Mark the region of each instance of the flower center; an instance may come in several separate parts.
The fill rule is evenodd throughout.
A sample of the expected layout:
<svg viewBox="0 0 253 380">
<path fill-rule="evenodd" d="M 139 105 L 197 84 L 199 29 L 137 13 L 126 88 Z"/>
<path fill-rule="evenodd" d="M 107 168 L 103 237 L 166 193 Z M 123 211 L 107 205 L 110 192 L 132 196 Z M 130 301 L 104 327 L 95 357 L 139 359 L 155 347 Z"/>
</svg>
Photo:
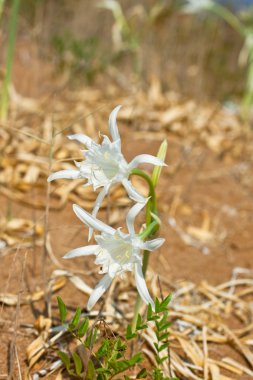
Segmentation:
<svg viewBox="0 0 253 380">
<path fill-rule="evenodd" d="M 113 263 L 120 265 L 121 267 L 127 264 L 133 263 L 134 256 L 133 253 L 134 248 L 130 241 L 126 240 L 119 236 L 117 231 L 114 236 L 110 235 L 104 234 L 100 236 L 96 236 L 96 240 L 102 249 L 103 253 L 102 252 L 101 258 L 103 255 L 104 261 L 104 265 L 106 262 L 109 266 Z"/>
<path fill-rule="evenodd" d="M 95 178 L 99 177 L 103 178 L 104 177 L 109 180 L 111 180 L 118 174 L 120 169 L 119 166 L 120 157 L 116 157 L 116 155 L 113 155 L 110 151 L 103 149 L 102 151 L 101 147 L 97 148 L 97 147 L 91 151 L 87 152 L 87 157 L 89 162 L 92 166 L 93 170 L 93 174 Z"/>
<path fill-rule="evenodd" d="M 123 265 L 128 263 L 132 261 L 132 254 L 133 252 L 132 245 L 128 243 L 121 239 L 115 239 L 115 236 L 112 241 L 111 241 L 106 242 L 108 243 L 106 248 L 113 261 L 119 263 L 117 264 Z"/>
<path fill-rule="evenodd" d="M 96 163 L 101 169 L 104 173 L 107 178 L 110 179 L 114 178 L 118 173 L 119 171 L 119 164 L 112 155 L 108 152 L 104 152 L 104 153 L 99 156 L 101 157 L 97 157 Z"/>
</svg>

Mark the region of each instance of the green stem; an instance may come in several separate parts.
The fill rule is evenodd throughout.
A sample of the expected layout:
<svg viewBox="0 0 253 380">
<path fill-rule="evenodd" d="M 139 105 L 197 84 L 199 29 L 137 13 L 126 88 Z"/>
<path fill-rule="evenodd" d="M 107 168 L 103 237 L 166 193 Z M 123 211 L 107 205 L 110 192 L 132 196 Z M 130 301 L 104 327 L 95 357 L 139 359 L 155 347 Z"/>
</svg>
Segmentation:
<svg viewBox="0 0 253 380">
<path fill-rule="evenodd" d="M 209 9 L 214 12 L 217 15 L 221 17 L 235 30 L 244 37 L 246 36 L 245 29 L 246 29 L 239 19 L 239 18 L 234 15 L 230 10 L 223 6 L 217 3 L 214 3 L 216 4 Z"/>
<path fill-rule="evenodd" d="M 141 239 L 145 239 L 151 236 L 159 229 L 159 225 L 157 221 L 152 219 L 152 213 L 157 215 L 157 205 L 155 189 L 151 177 L 143 171 L 136 168 L 131 171 L 131 175 L 137 175 L 142 178 L 146 181 L 149 187 L 149 200 L 146 207 L 146 227 L 144 231 L 139 235 Z M 134 332 L 135 330 L 138 316 L 142 301 L 138 293 L 134 310 L 134 315 L 132 323 L 132 328 Z M 145 277 L 148 266 L 150 252 L 145 249 L 143 256 L 143 262 L 142 269 L 144 277 Z"/>
<path fill-rule="evenodd" d="M 16 35 L 17 23 L 20 0 L 13 0 L 10 18 L 10 24 L 8 44 L 7 55 L 6 69 L 6 73 L 4 78 L 1 97 L 0 110 L 0 117 L 3 122 L 7 120 L 7 116 L 9 104 L 9 93 L 8 93 L 10 81 L 11 81 L 11 76 L 13 61 L 15 43 Z"/>
<path fill-rule="evenodd" d="M 155 188 L 151 178 L 148 174 L 141 170 L 137 168 L 136 168 L 131 171 L 132 176 L 133 175 L 136 175 L 144 179 L 147 183 L 149 187 L 149 196 L 150 198 L 147 204 L 146 211 L 146 226 L 147 226 L 151 223 L 152 219 L 151 213 L 152 211 L 155 215 L 157 212 L 157 206 Z"/>
<path fill-rule="evenodd" d="M 150 236 L 152 236 L 154 232 L 155 232 L 158 225 L 159 225 L 157 221 L 155 220 L 153 220 L 149 225 L 143 232 L 139 234 L 139 237 L 143 240 Z"/>
</svg>

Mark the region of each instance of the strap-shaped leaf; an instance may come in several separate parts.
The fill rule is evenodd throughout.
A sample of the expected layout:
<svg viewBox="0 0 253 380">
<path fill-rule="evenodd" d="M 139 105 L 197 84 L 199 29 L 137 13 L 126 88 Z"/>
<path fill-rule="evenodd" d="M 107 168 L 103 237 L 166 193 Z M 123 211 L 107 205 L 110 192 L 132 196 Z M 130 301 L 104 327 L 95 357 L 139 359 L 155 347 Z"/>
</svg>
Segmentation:
<svg viewBox="0 0 253 380">
<path fill-rule="evenodd" d="M 69 329 L 72 330 L 76 328 L 80 320 L 81 312 L 81 310 L 79 306 L 76 310 L 75 314 L 72 320 L 69 324 Z"/>
<path fill-rule="evenodd" d="M 57 297 L 58 307 L 60 315 L 61 322 L 64 323 L 66 319 L 67 311 L 66 306 L 62 299 L 59 296 Z"/>
<path fill-rule="evenodd" d="M 75 352 L 73 352 L 72 357 L 73 357 L 76 373 L 79 377 L 82 372 L 82 370 L 83 366 L 82 361 L 79 355 Z"/>
<path fill-rule="evenodd" d="M 136 379 L 142 379 L 147 377 L 147 372 L 146 368 L 142 368 L 138 373 L 136 377 Z"/>
<path fill-rule="evenodd" d="M 70 369 L 70 359 L 68 355 L 66 353 L 62 351 L 58 351 L 58 355 L 64 364 L 68 372 Z"/>
<path fill-rule="evenodd" d="M 77 333 L 78 337 L 83 338 L 86 333 L 89 326 L 89 321 L 87 317 L 80 325 L 78 328 L 78 329 Z"/>
</svg>

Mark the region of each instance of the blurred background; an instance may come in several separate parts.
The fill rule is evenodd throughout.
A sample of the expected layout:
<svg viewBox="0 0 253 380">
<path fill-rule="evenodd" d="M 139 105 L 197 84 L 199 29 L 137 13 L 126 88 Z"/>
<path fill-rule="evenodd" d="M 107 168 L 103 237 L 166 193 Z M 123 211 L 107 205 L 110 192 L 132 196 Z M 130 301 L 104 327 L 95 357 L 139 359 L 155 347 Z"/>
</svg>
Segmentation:
<svg viewBox="0 0 253 380">
<path fill-rule="evenodd" d="M 201 10 L 194 13 L 184 12 L 185 2 L 173 0 L 115 1 L 101 1 L 69 0 L 65 1 L 35 0 L 20 1 L 16 54 L 13 81 L 24 96 L 35 92 L 39 94 L 46 90 L 48 85 L 41 80 L 43 73 L 46 77 L 49 71 L 64 81 L 69 80 L 71 85 L 84 85 L 108 76 L 128 86 L 137 81 L 142 87 L 148 86 L 154 76 L 160 80 L 164 90 L 171 90 L 200 100 L 213 99 L 223 102 L 230 101 L 240 102 L 247 85 L 247 72 L 248 58 L 246 50 L 246 38 L 240 34 L 220 16 L 211 11 Z M 219 3 L 231 10 L 240 21 L 249 31 L 252 27 L 252 12 L 250 8 L 252 1 L 224 0 Z M 6 1 L 1 18 L 1 42 L 0 63 L 4 68 L 6 44 L 11 1 Z"/>
</svg>

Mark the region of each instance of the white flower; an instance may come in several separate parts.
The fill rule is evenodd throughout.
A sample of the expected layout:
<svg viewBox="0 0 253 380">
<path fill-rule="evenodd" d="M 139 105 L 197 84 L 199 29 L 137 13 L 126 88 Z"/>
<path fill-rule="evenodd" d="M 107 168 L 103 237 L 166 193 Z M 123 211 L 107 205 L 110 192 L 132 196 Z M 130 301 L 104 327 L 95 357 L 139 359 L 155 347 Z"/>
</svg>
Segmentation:
<svg viewBox="0 0 253 380">
<path fill-rule="evenodd" d="M 203 10 L 207 10 L 211 8 L 214 4 L 214 1 L 212 0 L 186 0 L 186 4 L 183 8 L 186 13 L 196 13 Z"/>
<path fill-rule="evenodd" d="M 136 216 L 145 205 L 145 203 L 136 203 L 129 211 L 126 218 L 128 233 L 122 232 L 120 228 L 116 230 L 97 219 L 77 205 L 72 206 L 78 218 L 90 228 L 94 228 L 102 233 L 94 236 L 97 244 L 78 248 L 71 251 L 64 256 L 64 258 L 70 258 L 95 254 L 96 258 L 95 263 L 101 267 L 100 273 L 106 274 L 95 287 L 88 301 L 87 308 L 90 310 L 109 287 L 114 277 L 118 275 L 122 275 L 128 271 L 134 271 L 137 289 L 141 297 L 146 304 L 151 304 L 154 308 L 154 303 L 148 291 L 142 270 L 142 261 L 141 250 L 147 250 L 152 251 L 160 247 L 165 240 L 161 238 L 143 242 L 135 232 L 134 223 Z"/>
<path fill-rule="evenodd" d="M 132 170 L 142 163 L 147 163 L 159 166 L 165 166 L 164 162 L 158 158 L 148 154 L 138 155 L 128 164 L 121 152 L 121 141 L 116 121 L 117 114 L 121 106 L 117 106 L 111 113 L 109 119 L 109 130 L 112 138 L 112 142 L 107 136 L 103 136 L 102 144 L 98 144 L 86 135 L 78 134 L 67 136 L 72 140 L 76 140 L 85 145 L 88 149 L 83 152 L 85 160 L 76 164 L 77 170 L 63 170 L 52 174 L 48 177 L 48 181 L 65 178 L 68 179 L 87 179 L 87 186 L 92 185 L 94 190 L 103 187 L 96 200 L 92 214 L 95 217 L 99 209 L 104 198 L 107 194 L 111 186 L 117 183 L 122 183 L 126 190 L 130 198 L 137 202 L 145 202 L 145 198 L 134 188 L 128 178 Z M 89 238 L 92 236 L 92 229 L 90 229 Z"/>
</svg>

